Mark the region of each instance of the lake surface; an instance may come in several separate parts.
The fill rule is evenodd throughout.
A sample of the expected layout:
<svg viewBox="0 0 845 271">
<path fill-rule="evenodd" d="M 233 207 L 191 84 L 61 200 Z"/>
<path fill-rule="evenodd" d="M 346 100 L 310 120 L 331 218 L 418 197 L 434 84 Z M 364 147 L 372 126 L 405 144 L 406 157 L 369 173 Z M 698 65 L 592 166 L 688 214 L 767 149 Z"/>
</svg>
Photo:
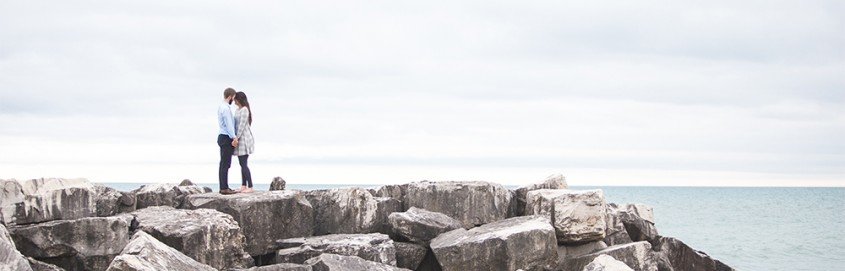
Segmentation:
<svg viewBox="0 0 845 271">
<path fill-rule="evenodd" d="M 654 207 L 656 226 L 661 235 L 677 237 L 694 248 L 705 252 L 739 270 L 845 270 L 845 188 L 746 188 L 724 187 L 570 187 L 574 189 L 603 189 L 608 202 L 625 203 L 644 203 Z M 307 190 L 346 187 L 353 186 L 340 184 L 288 184 L 287 189 Z M 128 191 L 137 188 L 142 184 L 108 183 L 107 185 L 123 191 Z M 270 184 L 255 184 L 255 190 L 267 190 Z M 216 189 L 216 184 L 199 184 L 211 187 Z M 354 185 L 361 187 L 374 187 L 377 185 Z"/>
</svg>

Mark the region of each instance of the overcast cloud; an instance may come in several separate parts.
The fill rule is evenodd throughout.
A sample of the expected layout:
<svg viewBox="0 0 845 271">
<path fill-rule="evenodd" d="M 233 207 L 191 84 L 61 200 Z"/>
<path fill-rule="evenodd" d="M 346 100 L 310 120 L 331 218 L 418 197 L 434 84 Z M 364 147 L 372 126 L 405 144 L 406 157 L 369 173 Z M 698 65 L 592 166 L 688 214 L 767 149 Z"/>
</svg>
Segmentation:
<svg viewBox="0 0 845 271">
<path fill-rule="evenodd" d="M 224 88 L 231 86 L 249 94 L 255 116 L 256 153 L 250 158 L 256 182 L 266 182 L 279 175 L 294 183 L 390 183 L 420 180 L 473 179 L 515 184 L 537 181 L 552 173 L 564 173 L 573 185 L 734 185 L 845 186 L 845 5 L 843 1 L 612 1 L 381 1 L 360 3 L 300 1 L 106 1 L 3 1 L 0 13 L 0 178 L 85 177 L 98 182 L 164 182 L 188 178 L 201 182 L 216 183 L 217 154 L 215 112 Z"/>
</svg>

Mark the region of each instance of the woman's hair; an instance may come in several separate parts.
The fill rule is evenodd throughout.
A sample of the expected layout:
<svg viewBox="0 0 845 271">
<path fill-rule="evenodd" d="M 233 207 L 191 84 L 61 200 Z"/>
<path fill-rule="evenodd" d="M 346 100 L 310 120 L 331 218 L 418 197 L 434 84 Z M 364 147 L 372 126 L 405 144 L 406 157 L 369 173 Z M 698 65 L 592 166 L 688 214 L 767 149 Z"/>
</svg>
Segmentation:
<svg viewBox="0 0 845 271">
<path fill-rule="evenodd" d="M 249 112 L 249 123 L 251 126 L 252 122 L 253 116 L 246 94 L 243 92 L 237 92 L 235 95 L 234 100 L 240 104 L 242 106 L 247 108 Z"/>
</svg>

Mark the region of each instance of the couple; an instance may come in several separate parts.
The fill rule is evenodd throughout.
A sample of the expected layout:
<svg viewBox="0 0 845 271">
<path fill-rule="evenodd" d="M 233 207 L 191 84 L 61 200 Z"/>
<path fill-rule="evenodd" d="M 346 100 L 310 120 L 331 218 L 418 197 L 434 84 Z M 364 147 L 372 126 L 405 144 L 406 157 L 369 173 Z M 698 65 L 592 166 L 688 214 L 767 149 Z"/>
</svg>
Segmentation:
<svg viewBox="0 0 845 271">
<path fill-rule="evenodd" d="M 244 92 L 237 92 L 231 88 L 224 89 L 224 102 L 218 106 L 218 114 L 219 133 L 217 141 L 220 150 L 219 177 L 219 193 L 226 195 L 239 193 L 249 193 L 254 192 L 251 176 L 247 163 L 250 154 L 254 152 L 254 141 L 251 129 L 252 117 L 250 105 Z M 240 190 L 236 191 L 229 188 L 228 183 L 228 173 L 233 155 L 237 156 L 241 169 L 242 185 Z M 232 107 L 230 106 L 233 102 L 237 106 L 233 115 L 232 111 Z"/>
</svg>

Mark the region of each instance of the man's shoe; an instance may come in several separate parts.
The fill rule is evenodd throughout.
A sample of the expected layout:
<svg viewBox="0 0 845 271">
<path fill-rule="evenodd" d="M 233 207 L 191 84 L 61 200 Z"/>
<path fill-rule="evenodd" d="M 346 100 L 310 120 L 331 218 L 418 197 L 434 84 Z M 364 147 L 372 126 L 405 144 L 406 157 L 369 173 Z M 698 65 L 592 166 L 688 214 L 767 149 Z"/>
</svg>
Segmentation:
<svg viewBox="0 0 845 271">
<path fill-rule="evenodd" d="M 238 193 L 239 192 L 226 188 L 228 189 L 223 189 L 219 191 L 220 194 L 225 195 L 229 195 Z"/>
</svg>

